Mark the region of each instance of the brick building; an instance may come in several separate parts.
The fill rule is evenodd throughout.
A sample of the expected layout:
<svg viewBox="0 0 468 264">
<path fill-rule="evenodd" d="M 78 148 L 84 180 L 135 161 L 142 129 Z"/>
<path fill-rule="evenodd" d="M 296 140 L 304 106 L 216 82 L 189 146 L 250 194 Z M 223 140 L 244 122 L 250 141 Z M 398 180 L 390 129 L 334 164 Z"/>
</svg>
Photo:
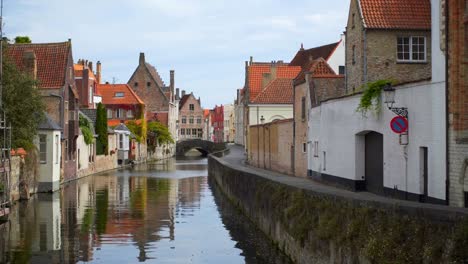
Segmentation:
<svg viewBox="0 0 468 264">
<path fill-rule="evenodd" d="M 199 138 L 199 139 L 203 138 L 203 135 L 206 128 L 205 125 L 204 110 L 201 106 L 200 98 L 196 99 L 193 93 L 187 94 L 186 95 L 183 89 L 181 98 L 179 104 L 179 139 Z"/>
<path fill-rule="evenodd" d="M 388 4 L 383 14 L 377 13 L 383 1 L 371 0 L 351 0 L 346 32 L 346 83 L 348 91 L 355 91 L 360 89 L 363 84 L 381 79 L 392 79 L 399 83 L 407 83 L 431 78 L 431 29 L 430 4 L 429 0 L 418 1 L 412 0 L 405 5 L 403 1 L 397 1 L 393 4 Z"/>
<path fill-rule="evenodd" d="M 211 118 L 213 130 L 213 142 L 217 143 L 221 143 L 224 142 L 224 109 L 223 105 L 218 106 L 216 105 L 213 110 L 212 115 L 212 120 Z"/>
<path fill-rule="evenodd" d="M 139 120 L 143 116 L 144 118 L 145 108 L 145 104 L 127 84 L 98 84 L 97 88 L 97 92 L 102 95 L 102 104 L 106 107 L 107 113 L 108 125 L 112 127 L 124 122 L 131 120 Z"/>
<path fill-rule="evenodd" d="M 447 100 L 448 106 L 448 165 L 449 197 L 450 205 L 468 207 L 468 73 L 468 12 L 468 2 L 460 0 L 450 0 L 446 1 L 442 1 L 443 5 L 446 3 L 448 8 L 447 31 L 448 43 L 447 51 L 448 59 L 448 77 L 447 86 L 448 96 Z M 445 44 L 444 38 L 442 38 L 441 45 Z"/>
<path fill-rule="evenodd" d="M 127 83 L 145 104 L 147 113 L 146 115 L 148 120 L 158 120 L 167 126 L 173 137 L 175 140 L 177 137 L 177 128 L 178 108 L 175 91 L 174 71 L 170 70 L 170 85 L 166 86 L 155 67 L 145 61 L 145 54 L 140 52 L 139 60 L 139 64 Z"/>
<path fill-rule="evenodd" d="M 6 55 L 20 70 L 31 74 L 39 82 L 38 87 L 46 106 L 46 112 L 51 119 L 61 127 L 61 182 L 76 179 L 77 171 L 76 153 L 77 139 L 79 134 L 78 113 L 79 102 L 78 101 L 78 94 L 75 85 L 71 39 L 67 42 L 55 43 L 13 44 L 7 45 Z"/>
<path fill-rule="evenodd" d="M 89 109 L 96 109 L 96 105 L 102 101 L 102 97 L 97 91 L 97 85 L 100 84 L 101 72 L 101 64 L 98 60 L 96 67 L 97 67 L 96 74 L 94 74 L 92 62 L 90 62 L 80 59 L 77 64 L 74 65 L 75 84 L 79 95 L 80 108 Z"/>
</svg>

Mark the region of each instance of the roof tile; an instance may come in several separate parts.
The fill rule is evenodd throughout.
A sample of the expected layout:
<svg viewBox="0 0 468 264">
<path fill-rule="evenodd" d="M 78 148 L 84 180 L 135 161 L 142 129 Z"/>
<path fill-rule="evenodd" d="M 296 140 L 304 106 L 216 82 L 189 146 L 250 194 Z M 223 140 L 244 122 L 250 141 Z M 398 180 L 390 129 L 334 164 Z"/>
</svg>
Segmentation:
<svg viewBox="0 0 468 264">
<path fill-rule="evenodd" d="M 293 104 L 293 92 L 292 79 L 288 78 L 277 78 L 265 87 L 264 89 L 253 101 L 254 104 Z"/>
<path fill-rule="evenodd" d="M 37 44 L 39 43 L 21 44 L 8 44 L 6 51 L 6 56 L 16 64 L 19 70 L 24 71 L 25 67 L 23 63 L 23 56 L 26 51 L 34 51 L 37 63 L 37 78 L 39 82 L 39 88 L 59 88 L 64 86 L 68 60 L 71 49 L 71 42 L 54 43 L 45 43 Z"/>
<path fill-rule="evenodd" d="M 264 73 L 271 73 L 271 63 L 266 64 L 253 64 L 248 67 L 248 79 L 249 91 L 251 100 L 257 97 L 262 90 L 262 82 Z M 298 66 L 289 66 L 286 64 L 284 65 L 276 65 L 277 69 L 276 78 L 280 78 L 293 79 L 298 75 L 302 68 Z"/>
<path fill-rule="evenodd" d="M 382 29 L 414 29 L 427 30 L 431 29 L 431 5 L 429 0 L 360 0 L 363 19 L 367 28 Z"/>
<path fill-rule="evenodd" d="M 102 96 L 102 103 L 105 105 L 123 105 L 128 104 L 126 105 L 144 104 L 144 103 L 127 84 L 98 84 L 97 90 Z M 123 93 L 123 97 L 116 97 L 116 93 Z"/>
</svg>

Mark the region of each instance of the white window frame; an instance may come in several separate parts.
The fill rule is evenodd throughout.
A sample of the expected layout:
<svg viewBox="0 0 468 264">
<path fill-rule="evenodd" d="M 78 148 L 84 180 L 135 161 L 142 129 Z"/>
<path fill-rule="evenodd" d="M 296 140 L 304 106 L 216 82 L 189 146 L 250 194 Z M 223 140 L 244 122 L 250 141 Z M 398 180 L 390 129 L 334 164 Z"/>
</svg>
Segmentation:
<svg viewBox="0 0 468 264">
<path fill-rule="evenodd" d="M 424 36 L 398 36 L 397 39 L 397 49 L 396 47 L 397 62 L 406 63 L 423 63 L 427 62 L 427 38 Z M 413 57 L 413 39 L 415 39 L 416 38 L 422 38 L 424 41 L 424 59 L 422 60 L 414 60 Z M 399 59 L 398 54 L 399 56 L 398 46 L 399 46 L 398 42 L 400 38 L 401 39 L 403 38 L 408 38 L 409 40 L 409 59 Z"/>
<path fill-rule="evenodd" d="M 109 119 L 113 118 L 113 110 L 111 109 L 107 109 L 107 118 Z"/>
<path fill-rule="evenodd" d="M 39 134 L 39 153 L 40 163 L 42 164 L 46 164 L 47 162 L 47 135 L 45 134 Z"/>
<path fill-rule="evenodd" d="M 127 110 L 126 114 L 127 118 L 134 118 L 133 111 L 134 110 L 129 109 L 131 110 Z"/>
<path fill-rule="evenodd" d="M 89 89 L 89 99 L 88 97 L 89 101 L 88 99 L 89 104 L 92 104 L 93 102 L 93 86 L 90 86 Z"/>
<path fill-rule="evenodd" d="M 314 153 L 314 157 L 319 157 L 319 143 L 318 141 L 314 141 L 314 151 L 313 151 Z"/>
</svg>

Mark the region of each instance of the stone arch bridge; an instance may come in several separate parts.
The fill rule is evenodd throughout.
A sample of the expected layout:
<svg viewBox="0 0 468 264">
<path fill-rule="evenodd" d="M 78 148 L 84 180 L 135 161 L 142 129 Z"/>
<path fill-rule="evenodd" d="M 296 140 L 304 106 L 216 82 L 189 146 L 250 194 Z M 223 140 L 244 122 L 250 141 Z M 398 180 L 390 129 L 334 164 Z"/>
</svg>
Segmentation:
<svg viewBox="0 0 468 264">
<path fill-rule="evenodd" d="M 202 156 L 206 156 L 211 153 L 225 149 L 225 144 L 223 143 L 215 143 L 213 142 L 200 139 L 187 139 L 179 141 L 178 140 L 176 147 L 176 155 L 179 156 L 183 156 L 189 151 L 193 149 L 195 149 L 199 151 L 202 155 Z"/>
</svg>

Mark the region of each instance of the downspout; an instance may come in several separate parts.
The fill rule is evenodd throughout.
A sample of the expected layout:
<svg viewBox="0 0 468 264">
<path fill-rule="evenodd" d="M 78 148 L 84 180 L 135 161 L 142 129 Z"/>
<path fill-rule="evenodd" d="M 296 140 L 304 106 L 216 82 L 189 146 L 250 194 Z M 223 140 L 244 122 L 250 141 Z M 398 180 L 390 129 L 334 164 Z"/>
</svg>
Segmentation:
<svg viewBox="0 0 468 264">
<path fill-rule="evenodd" d="M 449 13 L 449 7 L 450 9 L 449 2 L 451 1 L 446 1 L 445 4 L 445 31 L 446 29 L 445 36 L 445 76 L 445 95 L 446 127 L 446 204 L 449 205 L 450 182 L 449 171 L 450 173 L 449 166 L 449 132 L 450 128 L 449 119 L 449 80 L 450 82 L 448 64 L 449 66 L 449 55 L 450 57 L 449 48 L 449 18 L 450 20 Z"/>
<path fill-rule="evenodd" d="M 367 31 L 365 27 L 364 26 L 363 33 L 364 50 L 363 55 L 364 53 L 363 60 L 363 68 L 364 84 L 368 83 L 367 82 L 367 52 L 366 54 L 367 46 L 367 40 L 366 31 Z"/>
<path fill-rule="evenodd" d="M 295 175 L 295 163 L 296 145 L 296 112 L 295 108 L 296 104 L 296 95 L 295 91 L 296 87 L 294 86 L 294 82 L 292 79 L 293 95 L 293 142 L 293 146 L 292 161 L 291 159 L 292 165 L 292 174 Z M 307 79 L 307 76 L 306 77 Z"/>
</svg>

